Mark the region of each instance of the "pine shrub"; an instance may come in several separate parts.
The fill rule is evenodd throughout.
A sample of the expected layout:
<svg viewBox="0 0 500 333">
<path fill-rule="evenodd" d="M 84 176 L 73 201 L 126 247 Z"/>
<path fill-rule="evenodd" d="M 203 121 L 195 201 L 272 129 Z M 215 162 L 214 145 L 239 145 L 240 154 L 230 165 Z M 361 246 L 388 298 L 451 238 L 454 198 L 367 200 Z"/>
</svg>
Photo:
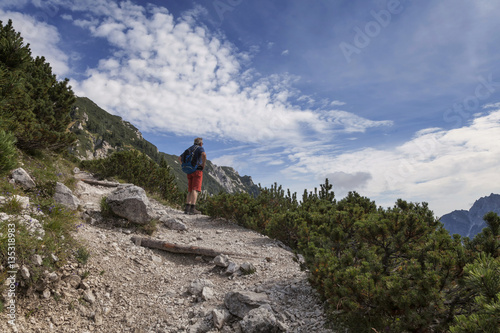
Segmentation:
<svg viewBox="0 0 500 333">
<path fill-rule="evenodd" d="M 494 212 L 484 216 L 489 226 L 472 241 L 458 237 L 452 238 L 429 209 L 427 203 L 410 203 L 399 199 L 392 208 L 377 208 L 374 202 L 351 191 L 344 199 L 337 201 L 328 180 L 320 188 L 310 192 L 305 191 L 301 201 L 275 184 L 270 188 L 261 188 L 258 196 L 254 197 L 247 194 L 221 194 L 207 198 L 204 204 L 208 214 L 215 218 L 224 218 L 277 239 L 304 255 L 310 272 L 310 281 L 327 305 L 328 313 L 337 329 L 344 328 L 354 332 L 446 332 L 452 327 L 459 333 L 482 329 L 486 332 L 498 332 L 498 306 L 500 299 L 497 268 L 486 271 L 477 264 L 469 265 L 477 258 L 485 254 L 497 259 L 500 249 L 500 219 Z M 487 285 L 479 277 L 492 277 Z"/>
<path fill-rule="evenodd" d="M 17 153 L 15 147 L 15 137 L 10 133 L 4 131 L 0 129 L 0 176 L 4 175 L 17 166 Z"/>
<path fill-rule="evenodd" d="M 89 170 L 102 178 L 114 177 L 134 184 L 143 188 L 147 191 L 153 194 L 157 194 L 163 199 L 173 204 L 182 204 L 182 194 L 178 189 L 175 181 L 175 177 L 171 172 L 170 167 L 163 161 L 159 164 L 144 154 L 137 151 L 129 150 L 116 152 L 104 159 L 90 160 L 81 162 L 82 167 Z"/>
</svg>

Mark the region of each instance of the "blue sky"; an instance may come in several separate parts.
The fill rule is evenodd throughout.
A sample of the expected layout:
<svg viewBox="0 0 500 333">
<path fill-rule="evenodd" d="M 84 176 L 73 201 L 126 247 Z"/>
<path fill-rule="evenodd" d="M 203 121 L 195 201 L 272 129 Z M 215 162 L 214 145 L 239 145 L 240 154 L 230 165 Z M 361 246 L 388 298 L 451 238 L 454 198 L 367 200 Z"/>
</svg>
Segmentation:
<svg viewBox="0 0 500 333">
<path fill-rule="evenodd" d="M 309 1 L 301 0 L 219 0 L 197 1 L 186 0 L 122 1 L 98 0 L 0 0 L 0 21 L 12 19 L 14 26 L 31 46 L 34 55 L 44 55 L 59 78 L 69 78 L 76 95 L 90 98 L 104 109 L 136 125 L 146 138 L 167 154 L 180 154 L 197 135 L 203 137 L 209 159 L 218 165 L 233 166 L 241 175 L 250 175 L 256 183 L 269 186 L 275 182 L 301 195 L 304 189 L 311 190 L 329 179 L 339 200 L 351 190 L 368 197 L 381 206 L 392 206 L 398 198 L 416 202 L 426 202 L 438 216 L 456 209 L 468 209 L 476 199 L 500 191 L 498 181 L 500 156 L 500 3 L 493 1 L 440 0 Z"/>
</svg>

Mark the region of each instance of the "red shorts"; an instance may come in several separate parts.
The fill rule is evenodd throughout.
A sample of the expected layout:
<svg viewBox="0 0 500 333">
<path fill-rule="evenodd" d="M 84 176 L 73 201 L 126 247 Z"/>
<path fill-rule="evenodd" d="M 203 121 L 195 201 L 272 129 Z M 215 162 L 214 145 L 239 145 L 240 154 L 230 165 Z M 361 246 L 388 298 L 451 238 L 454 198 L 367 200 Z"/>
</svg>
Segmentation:
<svg viewBox="0 0 500 333">
<path fill-rule="evenodd" d="M 192 192 L 194 190 L 200 192 L 201 192 L 203 174 L 203 170 L 199 170 L 187 175 L 188 181 L 188 192 Z"/>
</svg>

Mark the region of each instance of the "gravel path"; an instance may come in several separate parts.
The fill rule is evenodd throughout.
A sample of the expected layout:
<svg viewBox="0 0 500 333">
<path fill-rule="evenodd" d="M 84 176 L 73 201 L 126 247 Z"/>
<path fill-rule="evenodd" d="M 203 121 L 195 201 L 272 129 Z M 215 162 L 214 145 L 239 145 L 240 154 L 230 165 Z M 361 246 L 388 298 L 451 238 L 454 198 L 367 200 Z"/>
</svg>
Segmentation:
<svg viewBox="0 0 500 333">
<path fill-rule="evenodd" d="M 74 236 L 85 243 L 91 255 L 86 265 L 69 264 L 57 272 L 59 279 L 51 288 L 51 297 L 45 298 L 38 291 L 29 298 L 18 299 L 17 330 L 6 324 L 6 314 L 1 315 L 0 332 L 132 332 L 136 333 L 163 332 L 241 332 L 237 317 L 230 318 L 219 330 L 214 323 L 214 310 L 224 310 L 224 296 L 230 291 L 250 291 L 268 294 L 272 309 L 283 330 L 287 332 L 334 332 L 324 327 L 325 320 L 321 304 L 315 292 L 307 283 L 307 272 L 301 270 L 293 253 L 270 238 L 223 220 L 213 220 L 206 216 L 189 216 L 151 200 L 151 205 L 156 214 L 177 220 L 188 228 L 184 231 L 171 230 L 159 222 L 157 232 L 149 237 L 135 228 L 126 228 L 116 223 L 109 223 L 97 216 L 100 199 L 114 189 L 79 182 L 75 193 L 82 201 L 82 205 L 89 214 L 84 214 L 85 220 Z M 240 254 L 229 258 L 237 264 L 252 264 L 256 269 L 254 274 L 228 274 L 225 269 L 214 264 L 213 258 L 182 254 L 176 254 L 135 245 L 130 239 L 134 236 L 148 237 L 178 244 L 203 247 Z M 190 291 L 190 284 L 199 279 L 210 282 L 210 295 L 193 295 Z"/>
</svg>

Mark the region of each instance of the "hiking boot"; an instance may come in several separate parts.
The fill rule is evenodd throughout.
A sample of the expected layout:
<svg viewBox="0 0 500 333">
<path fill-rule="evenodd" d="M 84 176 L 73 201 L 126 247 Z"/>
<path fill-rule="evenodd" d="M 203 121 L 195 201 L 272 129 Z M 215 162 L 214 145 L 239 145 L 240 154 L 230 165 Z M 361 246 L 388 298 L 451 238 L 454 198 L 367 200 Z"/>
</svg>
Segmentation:
<svg viewBox="0 0 500 333">
<path fill-rule="evenodd" d="M 192 215 L 197 215 L 201 214 L 201 212 L 195 209 L 195 205 L 191 205 L 190 207 L 189 214 Z"/>
<path fill-rule="evenodd" d="M 187 204 L 185 205 L 184 214 L 189 214 L 191 206 L 190 204 Z"/>
</svg>

